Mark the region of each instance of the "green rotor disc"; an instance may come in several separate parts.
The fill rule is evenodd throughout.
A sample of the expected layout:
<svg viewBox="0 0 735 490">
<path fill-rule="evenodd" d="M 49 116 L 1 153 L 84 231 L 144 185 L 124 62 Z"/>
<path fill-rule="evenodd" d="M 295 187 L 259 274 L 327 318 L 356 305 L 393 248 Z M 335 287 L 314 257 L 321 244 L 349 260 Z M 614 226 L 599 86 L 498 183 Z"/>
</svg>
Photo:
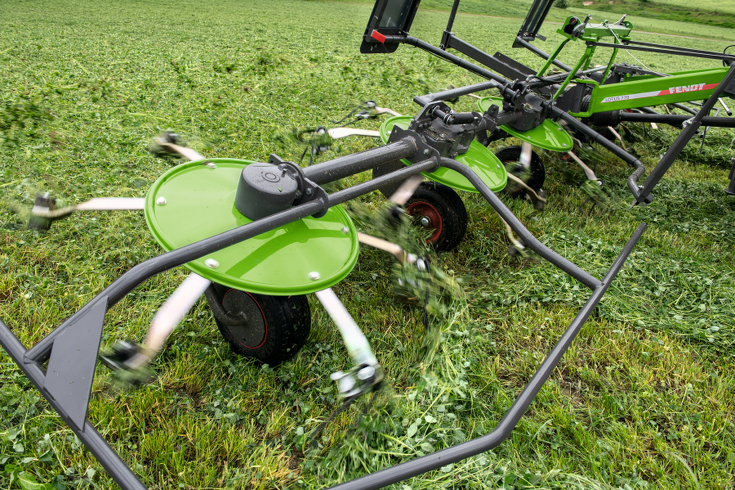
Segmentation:
<svg viewBox="0 0 735 490">
<path fill-rule="evenodd" d="M 454 158 L 472 169 L 493 192 L 497 192 L 503 189 L 507 183 L 507 174 L 504 167 L 491 151 L 477 141 L 473 140 L 467 152 Z M 422 174 L 430 179 L 458 190 L 477 193 L 476 189 L 465 177 L 453 170 L 445 168 L 439 168 L 436 172 Z M 392 130 L 395 125 L 403 129 L 407 129 L 412 119 L 412 116 L 394 116 L 384 121 L 380 128 L 380 135 L 383 142 L 387 143 Z M 410 165 L 407 160 L 402 160 L 403 164 Z"/>
<path fill-rule="evenodd" d="M 187 263 L 186 267 L 209 280 L 237 289 L 255 293 L 281 296 L 312 293 L 329 287 L 346 277 L 357 261 L 359 247 L 356 228 L 341 206 L 331 207 L 323 218 L 307 217 Z M 237 211 L 234 204 L 240 174 L 244 166 L 255 162 L 229 159 L 208 159 L 204 161 L 189 162 L 171 169 L 158 178 L 146 196 L 145 215 L 148 226 L 156 240 L 165 250 L 170 251 L 252 222 Z M 213 163 L 216 168 L 210 168 L 206 163 Z"/>
<path fill-rule="evenodd" d="M 572 150 L 573 146 L 573 141 L 570 135 L 559 125 L 550 119 L 546 119 L 542 124 L 531 130 L 520 132 L 505 125 L 499 127 L 504 131 L 522 140 L 540 148 L 551 151 L 562 152 L 567 152 Z M 502 112 L 502 105 L 503 99 L 499 97 L 486 97 L 477 102 L 481 111 L 484 112 L 492 105 L 497 105 Z"/>
</svg>

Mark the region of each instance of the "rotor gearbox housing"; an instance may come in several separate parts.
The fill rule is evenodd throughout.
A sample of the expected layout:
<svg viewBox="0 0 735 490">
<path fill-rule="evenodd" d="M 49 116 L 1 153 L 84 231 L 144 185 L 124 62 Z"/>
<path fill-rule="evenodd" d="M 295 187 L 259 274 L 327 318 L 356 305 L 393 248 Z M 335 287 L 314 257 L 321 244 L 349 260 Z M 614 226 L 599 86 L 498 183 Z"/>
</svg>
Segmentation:
<svg viewBox="0 0 735 490">
<path fill-rule="evenodd" d="M 259 219 L 290 208 L 300 195 L 298 178 L 290 168 L 285 165 L 274 165 L 266 163 L 254 163 L 244 167 L 241 173 L 235 198 L 235 206 L 240 213 L 253 220 Z"/>
</svg>

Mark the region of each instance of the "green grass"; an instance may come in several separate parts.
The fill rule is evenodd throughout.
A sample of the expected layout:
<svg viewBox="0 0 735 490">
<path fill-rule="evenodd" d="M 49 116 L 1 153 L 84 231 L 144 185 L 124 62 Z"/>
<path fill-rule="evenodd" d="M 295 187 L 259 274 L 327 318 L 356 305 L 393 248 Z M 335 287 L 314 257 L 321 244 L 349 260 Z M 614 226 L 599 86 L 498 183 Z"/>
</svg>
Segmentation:
<svg viewBox="0 0 735 490">
<path fill-rule="evenodd" d="M 7 0 L 0 23 L 0 95 L 0 317 L 28 347 L 36 342 L 131 266 L 159 253 L 139 213 L 81 214 L 57 223 L 45 236 L 24 229 L 35 190 L 50 190 L 70 204 L 99 196 L 141 196 L 172 163 L 154 158 L 144 151 L 151 136 L 168 127 L 181 132 L 202 155 L 266 160 L 271 152 L 296 161 L 304 148 L 288 144 L 290 129 L 313 127 L 342 117 L 358 102 L 372 99 L 408 115 L 417 111 L 412 96 L 479 80 L 407 46 L 390 56 L 359 56 L 357 47 L 372 5 L 287 0 L 239 2 L 108 2 Z M 435 263 L 462 279 L 466 295 L 433 324 L 443 332 L 433 360 L 420 355 L 424 334 L 420 310 L 394 298 L 391 279 L 394 261 L 383 253 L 364 248 L 351 276 L 334 288 L 368 336 L 388 376 L 389 390 L 368 408 L 368 399 L 340 416 L 324 431 L 317 448 L 307 447 L 305 436 L 338 406 L 330 373 L 350 367 L 338 334 L 324 310 L 312 299 L 313 323 L 309 343 L 291 362 L 272 370 L 231 354 L 203 300 L 186 318 L 155 363 L 156 381 L 132 392 L 115 391 L 105 368 L 98 370 L 88 417 L 149 488 L 321 488 L 490 432 L 589 295 L 585 288 L 542 260 L 509 258 L 503 224 L 479 198 L 466 198 L 471 221 L 464 243 Z M 525 201 L 507 203 L 536 236 L 588 271 L 601 278 L 641 219 L 651 225 L 602 302 L 510 438 L 497 449 L 397 485 L 395 489 L 464 488 L 731 488 L 735 481 L 734 271 L 733 200 L 724 194 L 733 133 L 711 130 L 703 156 L 692 143 L 657 189 L 653 205 L 631 210 L 624 182 L 630 169 L 604 152 L 594 162 L 612 198 L 608 211 L 582 209 L 581 171 L 546 154 L 548 208 L 536 214 Z M 0 354 L 0 488 L 35 488 L 30 479 L 59 488 L 112 488 L 113 482 L 5 354 Z M 153 314 L 187 272 L 178 268 L 151 279 L 107 313 L 103 345 L 127 338 L 141 340 Z M 533 66 L 539 59 L 509 47 L 519 23 L 460 14 L 455 31 L 487 50 L 500 49 Z M 627 144 L 650 169 L 673 140 L 671 131 L 624 129 Z M 437 43 L 447 13 L 420 11 L 414 34 Z M 651 69 L 679 70 L 716 65 L 712 62 L 648 56 L 644 60 Z M 376 146 L 371 139 L 344 139 L 320 160 Z M 720 50 L 724 43 L 672 38 L 666 43 Z M 383 200 L 375 194 L 362 202 L 375 209 Z M 582 48 L 570 46 L 569 60 Z M 375 130 L 375 120 L 361 125 Z"/>
<path fill-rule="evenodd" d="M 724 10 L 709 8 L 705 2 L 694 7 L 689 3 L 647 1 L 643 2 L 636 0 L 618 0 L 611 2 L 604 0 L 593 1 L 592 5 L 583 6 L 584 0 L 569 0 L 568 5 L 572 7 L 602 11 L 608 13 L 627 14 L 638 17 L 685 22 L 728 28 L 735 28 L 735 11 L 731 12 Z"/>
<path fill-rule="evenodd" d="M 707 0 L 702 2 L 698 2 L 698 7 L 708 10 L 720 12 L 735 13 L 735 5 L 731 2 L 727 0 Z M 659 3 L 681 6 L 692 5 L 688 0 L 658 0 Z"/>
</svg>

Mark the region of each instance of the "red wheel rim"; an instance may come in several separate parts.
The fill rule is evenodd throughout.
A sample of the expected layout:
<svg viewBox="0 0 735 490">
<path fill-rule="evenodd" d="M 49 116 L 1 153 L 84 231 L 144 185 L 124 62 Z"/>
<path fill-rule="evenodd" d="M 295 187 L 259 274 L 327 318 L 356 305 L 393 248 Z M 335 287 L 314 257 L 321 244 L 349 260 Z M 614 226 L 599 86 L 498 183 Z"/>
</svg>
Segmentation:
<svg viewBox="0 0 735 490">
<path fill-rule="evenodd" d="M 425 241 L 428 243 L 433 243 L 440 237 L 442 230 L 442 219 L 437 209 L 429 203 L 422 201 L 417 201 L 410 204 L 405 212 L 410 216 L 425 217 L 429 219 L 429 224 L 427 228 L 432 226 L 435 230 L 433 234 Z"/>
</svg>

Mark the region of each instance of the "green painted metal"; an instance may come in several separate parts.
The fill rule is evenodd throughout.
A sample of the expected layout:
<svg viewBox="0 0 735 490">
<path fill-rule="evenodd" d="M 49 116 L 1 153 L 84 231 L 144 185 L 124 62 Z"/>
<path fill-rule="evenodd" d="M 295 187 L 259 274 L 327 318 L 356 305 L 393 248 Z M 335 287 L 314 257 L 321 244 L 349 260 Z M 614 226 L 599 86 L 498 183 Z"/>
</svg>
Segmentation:
<svg viewBox="0 0 735 490">
<path fill-rule="evenodd" d="M 490 150 L 477 141 L 472 141 L 468 150 L 465 154 L 459 155 L 455 159 L 472 169 L 493 192 L 497 192 L 505 188 L 507 181 L 507 174 L 505 168 Z M 475 187 L 462 175 L 452 170 L 440 167 L 436 172 L 422 174 L 428 178 L 457 190 L 478 193 Z M 412 116 L 394 116 L 384 121 L 379 130 L 383 143 L 387 143 L 392 130 L 395 125 L 403 129 L 408 129 Z M 403 164 L 410 165 L 410 161 L 402 160 Z"/>
<path fill-rule="evenodd" d="M 236 244 L 186 264 L 187 268 L 208 279 L 233 288 L 256 293 L 280 296 L 311 293 L 330 287 L 347 276 L 357 261 L 359 246 L 356 229 L 344 210 L 338 206 L 330 209 L 324 217 L 318 219 L 310 217 L 289 224 Z M 255 162 L 230 159 L 208 159 L 204 161 L 189 162 L 171 169 L 158 178 L 146 196 L 145 215 L 148 226 L 156 240 L 167 252 L 251 222 L 236 210 L 234 202 L 239 176 L 245 166 Z M 218 264 L 217 268 L 208 267 L 204 262 L 213 258 Z M 202 163 L 214 163 L 217 168 L 210 168 Z M 161 198 L 166 199 L 164 206 L 156 202 Z"/>
<path fill-rule="evenodd" d="M 606 20 L 599 24 L 588 23 L 582 27 L 582 22 L 577 16 L 569 16 L 556 32 L 568 39 L 578 38 L 584 41 L 596 42 L 605 37 L 611 37 L 622 40 L 629 40 L 631 32 L 633 28 L 633 24 L 628 21 L 623 21 L 622 24 L 612 23 Z M 571 24 L 572 19 L 576 19 L 577 23 L 575 26 Z"/>
<path fill-rule="evenodd" d="M 531 130 L 521 132 L 513 129 L 507 126 L 501 126 L 502 130 L 516 137 L 537 147 L 551 151 L 562 152 L 567 152 L 572 150 L 573 146 L 573 141 L 570 135 L 560 126 L 552 120 L 546 119 L 542 124 Z M 502 103 L 503 99 L 499 97 L 484 97 L 477 103 L 480 109 L 483 113 L 489 108 L 491 104 L 498 106 L 502 111 Z"/>
<path fill-rule="evenodd" d="M 627 75 L 621 82 L 602 85 L 592 80 L 574 80 L 574 74 L 589 67 L 595 51 L 595 46 L 587 46 L 585 51 L 558 90 L 553 98 L 557 98 L 571 82 L 588 84 L 593 87 L 590 104 L 584 112 L 569 113 L 577 117 L 588 117 L 595 113 L 609 111 L 616 111 L 641 107 L 702 100 L 709 98 L 729 70 L 726 67 L 702 70 L 695 70 L 673 73 L 665 77 L 652 75 L 632 76 Z M 612 37 L 615 45 L 630 39 L 632 23 L 625 21 L 621 24 L 612 24 L 606 21 L 600 24 L 588 24 L 582 27 L 569 24 L 575 16 L 569 16 L 557 33 L 564 37 L 536 76 L 541 76 L 546 72 L 569 41 L 596 42 L 605 37 Z M 605 81 L 617 54 L 618 49 L 614 47 L 603 76 Z M 732 98 L 735 94 L 727 94 Z"/>
<path fill-rule="evenodd" d="M 690 101 L 705 100 L 711 95 L 727 73 L 729 68 L 724 67 L 704 70 L 696 70 L 672 73 L 669 77 L 660 77 L 649 75 L 628 77 L 619 83 L 602 85 L 592 82 L 593 88 L 590 104 L 586 112 L 571 114 L 578 117 L 586 117 L 597 112 L 621 110 L 646 106 L 652 106 Z"/>
</svg>

